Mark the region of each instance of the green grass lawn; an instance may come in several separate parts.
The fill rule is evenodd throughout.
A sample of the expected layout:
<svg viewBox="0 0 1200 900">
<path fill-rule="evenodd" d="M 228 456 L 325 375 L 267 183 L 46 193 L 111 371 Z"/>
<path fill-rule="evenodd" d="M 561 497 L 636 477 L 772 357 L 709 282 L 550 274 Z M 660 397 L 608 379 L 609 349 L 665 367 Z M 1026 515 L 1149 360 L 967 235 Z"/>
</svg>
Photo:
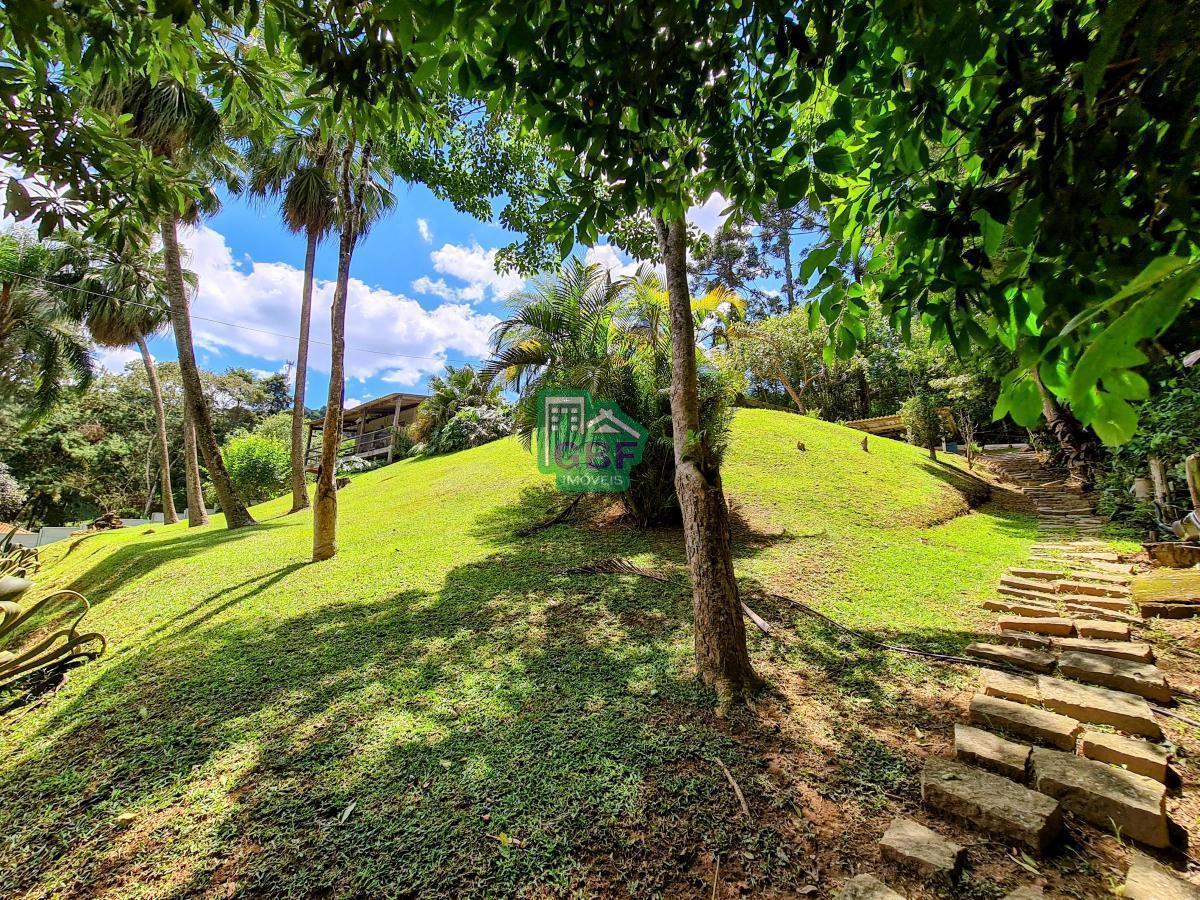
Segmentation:
<svg viewBox="0 0 1200 900">
<path fill-rule="evenodd" d="M 691 672 L 690 604 L 678 530 L 635 531 L 601 515 L 517 537 L 560 501 L 514 439 L 449 456 L 400 463 L 359 476 L 342 494 L 339 556 L 310 565 L 311 516 L 286 516 L 287 498 L 256 507 L 257 528 L 228 534 L 220 525 L 126 530 L 55 544 L 38 588 L 73 587 L 92 599 L 87 625 L 109 637 L 109 653 L 73 671 L 67 685 L 44 704 L 11 712 L 0 722 L 0 883 L 26 896 L 160 896 L 243 893 L 352 895 L 690 894 L 703 853 L 719 851 L 746 885 L 793 891 L 814 877 L 776 816 L 739 819 L 715 757 L 730 765 L 755 808 L 786 809 L 741 719 L 719 720 Z M 965 492 L 976 489 L 960 470 L 899 443 L 874 438 L 864 454 L 859 433 L 815 420 L 763 411 L 740 411 L 724 473 L 734 511 L 737 566 L 749 603 L 780 628 L 780 641 L 751 632 L 756 665 L 776 684 L 802 679 L 832 703 L 896 705 L 904 680 L 954 678 L 911 661 L 862 651 L 758 592 L 790 593 L 855 626 L 925 647 L 959 649 L 987 619 L 977 603 L 1036 538 L 1033 521 L 989 505 L 968 514 Z M 616 554 L 675 576 L 669 585 L 628 576 L 579 576 L 568 568 Z"/>
</svg>

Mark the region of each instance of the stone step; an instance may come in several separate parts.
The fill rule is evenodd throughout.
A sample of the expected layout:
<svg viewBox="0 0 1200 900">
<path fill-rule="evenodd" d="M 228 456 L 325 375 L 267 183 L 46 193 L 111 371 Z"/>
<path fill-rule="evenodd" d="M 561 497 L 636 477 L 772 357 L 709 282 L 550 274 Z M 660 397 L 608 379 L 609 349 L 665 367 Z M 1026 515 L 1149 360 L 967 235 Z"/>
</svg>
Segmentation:
<svg viewBox="0 0 1200 900">
<path fill-rule="evenodd" d="M 927 880 L 936 880 L 946 885 L 958 878 L 964 860 L 965 847 L 946 839 L 917 821 L 898 815 L 891 823 L 879 843 L 879 847 L 882 858 Z"/>
<path fill-rule="evenodd" d="M 1134 850 L 1133 857 L 1122 892 L 1123 900 L 1200 900 L 1200 889 L 1197 885 L 1178 876 L 1170 869 L 1140 851 Z"/>
<path fill-rule="evenodd" d="M 997 588 L 997 592 L 1008 597 L 1044 605 L 1051 605 L 1057 603 L 1060 598 L 1055 594 L 1049 591 L 1036 591 L 1012 587 L 1008 585 L 1000 584 Z"/>
<path fill-rule="evenodd" d="M 1192 618 L 1200 615 L 1200 603 L 1145 602 L 1139 605 L 1139 612 L 1143 618 L 1161 618 L 1174 620 Z"/>
<path fill-rule="evenodd" d="M 1007 645 L 1047 651 L 1052 649 L 1052 638 L 1020 632 L 1009 632 L 1007 633 L 999 633 L 994 636 L 996 642 Z"/>
<path fill-rule="evenodd" d="M 1079 580 L 1062 580 L 1056 583 L 1056 588 L 1059 593 L 1081 595 L 1089 595 L 1098 597 L 1129 598 L 1130 594 L 1128 587 L 1100 584 Z"/>
<path fill-rule="evenodd" d="M 989 697 L 995 697 L 1015 702 L 1036 705 L 1041 701 L 1036 678 L 1029 676 L 1018 675 L 991 670 L 980 673 L 980 692 Z"/>
<path fill-rule="evenodd" d="M 1094 610 L 1099 609 L 1126 614 L 1133 607 L 1130 598 L 1119 598 L 1094 595 L 1064 594 L 1057 598 L 1065 604 L 1072 604 Z"/>
<path fill-rule="evenodd" d="M 1088 570 L 1073 570 L 1068 573 L 1071 579 L 1079 581 L 1095 581 L 1127 587 L 1131 586 L 1131 576 L 1127 574 L 1120 574 L 1111 572 Z"/>
<path fill-rule="evenodd" d="M 1029 617 L 1006 617 L 998 618 L 998 626 L 1001 631 L 1011 632 L 1016 631 L 1057 636 L 1071 636 L 1074 632 L 1074 621 L 1068 618 L 1056 617 L 1033 618 Z"/>
<path fill-rule="evenodd" d="M 1072 754 L 1035 747 L 1031 755 L 1032 783 L 1037 790 L 1060 801 L 1063 807 L 1106 831 L 1139 841 L 1153 847 L 1169 847 L 1168 824 L 1165 805 L 1166 788 L 1152 779 Z"/>
<path fill-rule="evenodd" d="M 1075 620 L 1078 636 L 1108 640 L 1128 640 L 1130 635 L 1130 624 L 1140 624 L 1140 620 L 1126 614 L 1077 604 L 1067 604 L 1068 612 L 1076 616 Z"/>
<path fill-rule="evenodd" d="M 999 582 L 1001 587 L 1033 592 L 1058 593 L 1052 586 L 1041 580 L 1025 578 L 1009 575 L 1002 575 Z"/>
<path fill-rule="evenodd" d="M 968 822 L 986 834 L 996 835 L 1040 852 L 1046 849 L 1060 833 L 1062 819 L 1059 802 L 998 775 L 938 757 L 931 757 L 926 760 L 922 775 L 922 798 L 925 803 L 949 816 Z"/>
<path fill-rule="evenodd" d="M 1054 581 L 1062 579 L 1067 573 L 1066 568 L 1053 569 L 1012 567 L 1008 570 L 1007 574 L 1012 577 L 1036 581 L 1040 582 L 1045 581 Z"/>
<path fill-rule="evenodd" d="M 1061 615 L 1057 607 L 1031 600 L 1013 599 L 998 599 L 988 600 L 983 603 L 984 608 L 993 611 L 1006 613 L 1013 616 L 1022 617 L 1055 617 Z"/>
<path fill-rule="evenodd" d="M 890 889 L 887 885 L 871 874 L 860 874 L 848 880 L 834 896 L 835 900 L 906 900 L 903 896 Z"/>
<path fill-rule="evenodd" d="M 1027 765 L 1031 749 L 1029 745 L 1014 742 L 985 730 L 957 722 L 954 727 L 955 758 L 965 764 L 979 767 L 1022 783 L 1027 780 Z"/>
<path fill-rule="evenodd" d="M 1006 733 L 1035 740 L 1065 750 L 1074 750 L 1076 739 L 1082 728 L 1080 722 L 1068 716 L 1026 705 L 1022 703 L 990 696 L 980 693 L 973 696 L 970 702 L 970 723 L 979 727 L 999 730 Z"/>
<path fill-rule="evenodd" d="M 1166 782 L 1170 755 L 1164 747 L 1145 740 L 1111 733 L 1085 730 L 1080 741 L 1080 753 L 1087 758 L 1116 765 L 1123 765 L 1130 771 L 1162 783 Z"/>
<path fill-rule="evenodd" d="M 1172 692 L 1162 672 L 1152 664 L 1099 654 L 1076 651 L 1066 651 L 1059 657 L 1059 670 L 1065 676 L 1121 691 L 1136 694 L 1159 703 L 1169 703 L 1172 699 Z"/>
<path fill-rule="evenodd" d="M 1154 658 L 1152 647 L 1148 643 L 1123 640 L 1105 640 L 1082 638 L 1052 638 L 1050 641 L 1052 649 L 1060 651 L 1076 651 L 1106 655 L 1141 662 L 1152 662 Z"/>
<path fill-rule="evenodd" d="M 1130 734 L 1161 741 L 1163 733 L 1149 706 L 1143 697 L 1109 689 L 1047 676 L 1038 676 L 1038 690 L 1041 704 L 1054 712 L 1086 723 L 1110 726 Z M 1060 749 L 1073 749 L 1073 744 L 1068 748 L 1064 743 L 1057 745 Z"/>
<path fill-rule="evenodd" d="M 1036 650 L 993 644 L 976 642 L 969 645 L 965 650 L 968 655 L 1040 673 L 1048 673 L 1053 671 L 1056 663 L 1055 656 Z"/>
</svg>

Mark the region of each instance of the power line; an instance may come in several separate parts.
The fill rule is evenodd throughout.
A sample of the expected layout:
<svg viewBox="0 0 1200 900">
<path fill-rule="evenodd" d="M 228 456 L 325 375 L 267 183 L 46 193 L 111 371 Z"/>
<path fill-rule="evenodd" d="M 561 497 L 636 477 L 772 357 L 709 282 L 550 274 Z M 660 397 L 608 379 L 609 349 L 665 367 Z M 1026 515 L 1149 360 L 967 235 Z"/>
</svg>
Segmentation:
<svg viewBox="0 0 1200 900">
<path fill-rule="evenodd" d="M 29 279 L 64 290 L 112 300 L 121 303 L 157 311 L 161 311 L 162 307 L 130 300 L 105 293 L 92 291 L 75 286 L 62 284 L 51 280 L 19 272 L 0 266 L 0 273 Z M 402 359 L 421 360 L 443 363 L 471 364 L 471 360 L 404 354 L 370 348 L 346 346 L 346 350 Z M 300 336 L 193 314 L 189 314 L 192 320 L 203 321 L 228 327 L 298 341 Z M 332 343 L 310 337 L 309 343 L 332 347 Z"/>
</svg>

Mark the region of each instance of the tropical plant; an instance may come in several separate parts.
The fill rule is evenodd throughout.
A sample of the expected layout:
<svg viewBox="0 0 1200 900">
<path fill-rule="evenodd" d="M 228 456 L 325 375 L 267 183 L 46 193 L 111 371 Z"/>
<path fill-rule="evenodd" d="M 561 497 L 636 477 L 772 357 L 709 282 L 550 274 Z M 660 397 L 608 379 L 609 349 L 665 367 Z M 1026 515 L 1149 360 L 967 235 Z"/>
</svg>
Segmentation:
<svg viewBox="0 0 1200 900">
<path fill-rule="evenodd" d="M 463 406 L 442 426 L 426 445 L 429 453 L 450 453 L 482 445 L 512 434 L 514 425 L 511 409 L 504 404 L 493 406 Z"/>
<path fill-rule="evenodd" d="M 412 437 L 415 441 L 428 444 L 436 443 L 438 435 L 460 410 L 467 408 L 492 408 L 502 404 L 502 387 L 498 384 L 493 384 L 481 377 L 479 372 L 470 365 L 459 366 L 447 365 L 445 375 L 431 376 L 428 388 L 430 394 L 419 406 L 416 419 L 412 427 Z"/>
<path fill-rule="evenodd" d="M 94 102 L 100 108 L 123 115 L 126 128 L 153 156 L 164 159 L 201 180 L 203 202 L 189 206 L 181 213 L 178 208 L 162 211 L 157 225 L 162 240 L 167 302 L 182 379 L 189 431 L 204 461 L 229 529 L 255 524 L 226 472 L 201 383 L 193 345 L 187 286 L 178 238 L 178 226 L 184 218 L 197 219 L 204 209 L 217 206 L 217 196 L 211 185 L 221 180 L 231 191 L 240 188 L 240 180 L 225 140 L 225 123 L 209 98 L 192 84 L 164 75 L 155 80 L 140 74 L 130 73 L 105 79 L 96 92 Z M 205 510 L 198 483 L 188 477 L 190 526 L 206 523 L 207 515 L 196 515 L 197 509 Z M 185 452 L 190 468 L 191 453 Z"/>
<path fill-rule="evenodd" d="M 28 380 L 34 384 L 26 421 L 33 422 L 45 417 L 61 399 L 68 386 L 80 391 L 87 389 L 93 377 L 93 365 L 87 343 L 62 293 L 54 287 L 54 254 L 50 244 L 36 240 L 32 234 L 22 229 L 0 234 L 0 388 L 10 395 Z"/>
<path fill-rule="evenodd" d="M 649 436 L 641 464 L 631 472 L 630 489 L 622 496 L 631 519 L 643 526 L 679 519 L 679 504 L 674 485 L 675 460 L 670 410 L 671 346 L 666 295 L 659 280 L 647 267 L 628 280 L 613 281 L 603 269 L 571 260 L 553 275 L 543 277 L 508 300 L 512 313 L 492 331 L 492 358 L 482 372 L 484 377 L 497 379 L 520 394 L 513 413 L 516 431 L 528 445 L 537 423 L 537 396 L 548 388 L 585 389 L 597 398 L 615 401 L 625 412 L 648 429 Z M 729 395 L 724 382 L 713 367 L 703 363 L 700 391 L 702 437 L 721 453 L 725 444 L 729 423 Z M 724 292 L 696 300 L 692 318 L 702 320 L 732 299 Z"/>
</svg>

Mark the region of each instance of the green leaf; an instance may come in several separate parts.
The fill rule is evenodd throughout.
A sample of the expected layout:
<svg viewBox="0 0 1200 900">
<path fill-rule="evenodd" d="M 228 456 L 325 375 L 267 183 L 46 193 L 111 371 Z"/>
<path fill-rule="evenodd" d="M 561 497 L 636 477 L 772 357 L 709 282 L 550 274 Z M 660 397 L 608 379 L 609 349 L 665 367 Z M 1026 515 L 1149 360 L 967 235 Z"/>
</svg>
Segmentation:
<svg viewBox="0 0 1200 900">
<path fill-rule="evenodd" d="M 1104 79 L 1105 72 L 1118 46 L 1125 27 L 1143 5 L 1144 0 L 1113 0 L 1103 11 L 1099 20 L 1099 34 L 1098 39 L 1088 56 L 1083 69 L 1084 92 L 1088 106 L 1093 104 Z"/>
<path fill-rule="evenodd" d="M 1043 218 L 1040 198 L 1035 198 L 1034 200 L 1023 205 L 1014 217 L 1012 225 L 1012 234 L 1014 242 L 1023 247 L 1032 247 L 1036 239 L 1037 231 Z"/>
<path fill-rule="evenodd" d="M 780 186 L 778 193 L 779 197 L 779 205 L 784 208 L 791 208 L 800 202 L 808 192 L 810 177 L 810 170 L 806 167 L 802 167 L 791 173 Z"/>
<path fill-rule="evenodd" d="M 1120 445 L 1128 442 L 1136 431 L 1138 419 L 1136 412 L 1129 402 L 1112 394 L 1102 391 L 1097 394 L 1096 409 L 1090 423 L 1096 433 L 1105 444 Z"/>
<path fill-rule="evenodd" d="M 853 160 L 851 155 L 845 148 L 838 146 L 826 146 L 816 151 L 813 156 L 814 163 L 819 170 L 831 174 L 843 174 L 849 172 L 853 169 Z"/>
<path fill-rule="evenodd" d="M 1042 413 L 1042 400 L 1037 386 L 1029 376 L 1027 375 L 1013 381 L 1002 390 L 995 411 L 994 418 L 998 420 L 1009 414 L 1017 424 L 1027 428 L 1035 428 L 1040 424 Z"/>
</svg>

